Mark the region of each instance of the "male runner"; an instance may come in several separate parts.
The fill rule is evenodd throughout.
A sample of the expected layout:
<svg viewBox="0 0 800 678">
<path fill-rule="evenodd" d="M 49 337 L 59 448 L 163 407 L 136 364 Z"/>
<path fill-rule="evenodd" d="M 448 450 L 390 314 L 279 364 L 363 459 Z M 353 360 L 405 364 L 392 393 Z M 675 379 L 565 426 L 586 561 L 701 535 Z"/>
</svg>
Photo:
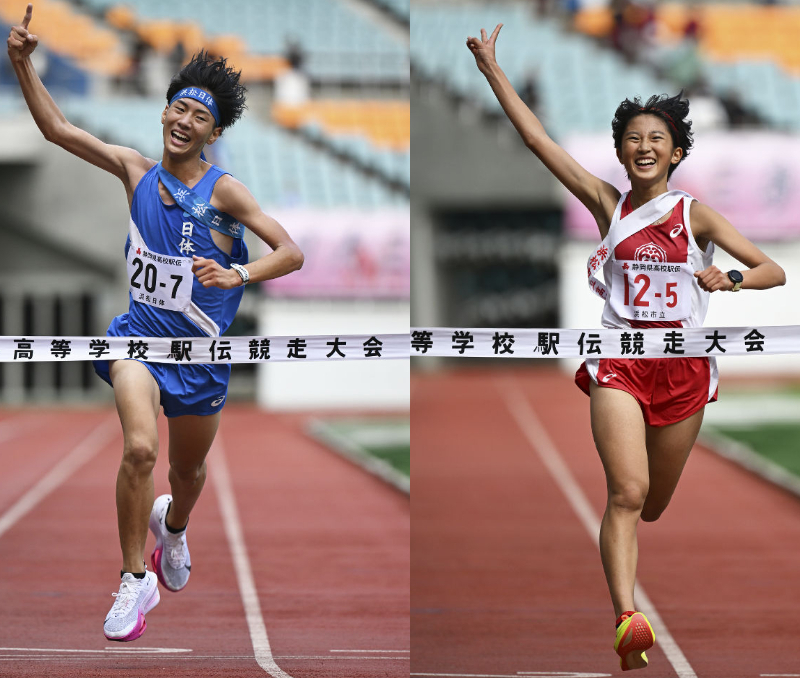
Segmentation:
<svg viewBox="0 0 800 678">
<path fill-rule="evenodd" d="M 28 29 L 34 8 L 29 4 L 21 25 L 11 28 L 7 50 L 31 114 L 46 139 L 119 178 L 126 189 L 131 215 L 125 251 L 130 282 L 129 310 L 112 321 L 109 336 L 220 336 L 229 326 L 241 300 L 244 284 L 283 276 L 302 267 L 303 254 L 279 223 L 265 214 L 246 187 L 221 169 L 206 162 L 200 154 L 243 114 L 245 89 L 224 58 L 212 59 L 202 51 L 171 80 L 162 116 L 164 151 L 160 162 L 144 157 L 134 149 L 107 144 L 69 123 L 45 89 L 29 58 L 39 41 Z M 132 360 L 94 363 L 97 373 L 112 386 L 125 440 L 116 486 L 117 517 L 122 557 L 121 583 L 113 606 L 105 620 L 104 633 L 109 640 L 128 641 L 138 638 L 146 630 L 145 614 L 159 602 L 157 580 L 170 591 L 180 591 L 188 581 L 191 563 L 186 542 L 186 525 L 206 479 L 205 459 L 215 435 L 226 396 L 230 364 L 153 364 Z M 154 500 L 153 471 L 158 452 L 157 416 L 161 405 L 169 421 L 169 480 L 172 493 Z M 242 237 L 243 224 L 274 250 L 250 264 Z M 151 559 L 156 574 L 146 571 L 144 553 L 148 524 L 157 539 Z"/>
</svg>

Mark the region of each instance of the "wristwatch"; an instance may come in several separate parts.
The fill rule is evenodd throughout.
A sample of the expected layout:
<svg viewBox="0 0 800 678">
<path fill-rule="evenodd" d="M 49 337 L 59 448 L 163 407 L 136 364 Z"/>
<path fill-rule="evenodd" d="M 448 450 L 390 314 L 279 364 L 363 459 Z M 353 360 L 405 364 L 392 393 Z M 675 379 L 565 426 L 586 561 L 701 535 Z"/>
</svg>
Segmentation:
<svg viewBox="0 0 800 678">
<path fill-rule="evenodd" d="M 235 264 L 231 264 L 231 268 L 236 271 L 239 276 L 240 276 L 242 280 L 242 284 L 245 285 L 249 282 L 250 278 L 249 273 L 243 266 L 233 263 Z"/>
<path fill-rule="evenodd" d="M 736 270 L 731 270 L 727 272 L 728 278 L 734 285 L 731 291 L 738 292 L 741 288 L 743 281 L 743 277 L 742 273 Z"/>
</svg>

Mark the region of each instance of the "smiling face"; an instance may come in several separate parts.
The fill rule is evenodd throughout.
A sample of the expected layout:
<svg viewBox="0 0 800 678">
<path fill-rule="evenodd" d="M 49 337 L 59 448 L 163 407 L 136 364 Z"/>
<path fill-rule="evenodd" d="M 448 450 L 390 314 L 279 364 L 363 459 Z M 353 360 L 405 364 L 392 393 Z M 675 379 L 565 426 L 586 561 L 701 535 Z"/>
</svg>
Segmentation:
<svg viewBox="0 0 800 678">
<path fill-rule="evenodd" d="M 670 167 L 677 164 L 683 155 L 683 150 L 679 147 L 675 147 L 666 122 L 658 116 L 650 114 L 641 114 L 631 119 L 622 135 L 621 146 L 617 151 L 618 158 L 625 168 L 632 184 L 651 185 L 667 180 Z"/>
<path fill-rule="evenodd" d="M 215 120 L 206 106 L 191 98 L 180 98 L 165 109 L 162 114 L 163 136 L 165 150 L 171 154 L 190 155 L 199 155 L 205 145 L 214 143 L 221 133 L 221 128 L 216 126 Z"/>
</svg>

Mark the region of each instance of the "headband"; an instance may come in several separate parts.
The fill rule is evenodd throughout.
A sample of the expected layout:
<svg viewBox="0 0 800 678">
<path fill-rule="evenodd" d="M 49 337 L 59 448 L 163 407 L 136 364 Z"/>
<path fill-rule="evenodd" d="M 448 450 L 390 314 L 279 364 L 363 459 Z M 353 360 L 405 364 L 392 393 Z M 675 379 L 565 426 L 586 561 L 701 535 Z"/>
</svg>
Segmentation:
<svg viewBox="0 0 800 678">
<path fill-rule="evenodd" d="M 214 119 L 217 127 L 220 125 L 220 115 L 218 107 L 212 96 L 203 90 L 193 87 L 186 87 L 173 96 L 169 103 L 170 107 L 177 99 L 186 98 L 190 98 L 195 100 L 207 107 Z"/>
</svg>

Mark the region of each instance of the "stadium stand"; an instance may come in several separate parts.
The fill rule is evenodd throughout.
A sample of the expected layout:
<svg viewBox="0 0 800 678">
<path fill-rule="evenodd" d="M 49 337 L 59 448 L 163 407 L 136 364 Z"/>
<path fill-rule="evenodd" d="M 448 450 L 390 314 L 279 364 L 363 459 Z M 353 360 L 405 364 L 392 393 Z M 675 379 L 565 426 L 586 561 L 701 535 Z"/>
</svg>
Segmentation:
<svg viewBox="0 0 800 678">
<path fill-rule="evenodd" d="M 158 0 L 137 0 L 133 16 L 137 22 L 147 22 L 147 26 L 158 34 L 161 48 L 167 50 L 183 39 L 181 32 L 189 17 L 209 36 L 218 38 L 224 35 L 227 42 L 220 50 L 229 54 L 240 50 L 262 55 L 283 55 L 289 43 L 297 43 L 307 56 L 307 69 L 312 78 L 322 81 L 408 81 L 408 47 L 377 23 L 354 11 L 344 3 L 321 0 L 298 0 L 288 3 L 281 0 L 262 0 L 255 2 L 244 0 L 229 0 L 223 13 L 217 0 L 175 0 L 169 3 Z M 112 10 L 119 13 L 119 0 L 86 0 L 86 4 L 101 13 Z"/>
<path fill-rule="evenodd" d="M 376 173 L 388 181 L 410 189 L 410 110 L 407 102 L 397 101 L 327 100 L 316 100 L 300 106 L 273 106 L 273 119 L 284 127 L 301 130 L 306 137 L 322 144 L 338 155 L 342 155 L 364 168 Z"/>
<path fill-rule="evenodd" d="M 800 130 L 800 43 L 796 40 L 800 27 L 800 7 L 795 5 L 765 6 L 747 3 L 690 5 L 681 3 L 666 3 L 655 7 L 656 36 L 660 50 L 666 62 L 686 46 L 684 36 L 691 21 L 696 23 L 697 56 L 703 77 L 718 97 L 735 96 L 772 128 L 793 131 Z M 610 36 L 614 22 L 610 9 L 603 7 L 581 10 L 576 16 L 574 26 L 578 31 L 600 38 Z"/>
<path fill-rule="evenodd" d="M 119 75 L 127 71 L 131 62 L 123 42 L 116 33 L 77 10 L 69 3 L 58 0 L 37 0 L 36 5 L 37 29 L 41 40 L 46 43 L 51 50 L 63 56 L 73 59 L 80 68 L 91 72 L 108 75 Z M 24 11 L 24 4 L 10 0 L 1 0 L 0 5 L 0 21 L 7 26 L 16 25 L 20 19 L 20 10 Z"/>
<path fill-rule="evenodd" d="M 508 77 L 518 90 L 522 90 L 530 79 L 535 80 L 541 102 L 541 116 L 550 133 L 557 137 L 569 132 L 589 132 L 608 129 L 608 114 L 627 96 L 671 91 L 675 86 L 655 76 L 646 67 L 626 65 L 621 57 L 584 36 L 565 32 L 556 20 L 549 18 L 533 19 L 525 6 L 518 3 L 485 7 L 465 5 L 415 5 L 412 17 L 412 64 L 415 74 L 442 83 L 457 97 L 476 103 L 485 110 L 499 114 L 501 110 L 496 98 L 475 66 L 474 59 L 464 45 L 467 35 L 477 35 L 481 27 L 491 30 L 498 21 L 504 23 L 502 38 L 498 43 L 498 56 Z"/>
<path fill-rule="evenodd" d="M 373 3 L 385 9 L 400 20 L 407 23 L 410 19 L 410 4 L 409 0 L 373 0 Z"/>
</svg>

